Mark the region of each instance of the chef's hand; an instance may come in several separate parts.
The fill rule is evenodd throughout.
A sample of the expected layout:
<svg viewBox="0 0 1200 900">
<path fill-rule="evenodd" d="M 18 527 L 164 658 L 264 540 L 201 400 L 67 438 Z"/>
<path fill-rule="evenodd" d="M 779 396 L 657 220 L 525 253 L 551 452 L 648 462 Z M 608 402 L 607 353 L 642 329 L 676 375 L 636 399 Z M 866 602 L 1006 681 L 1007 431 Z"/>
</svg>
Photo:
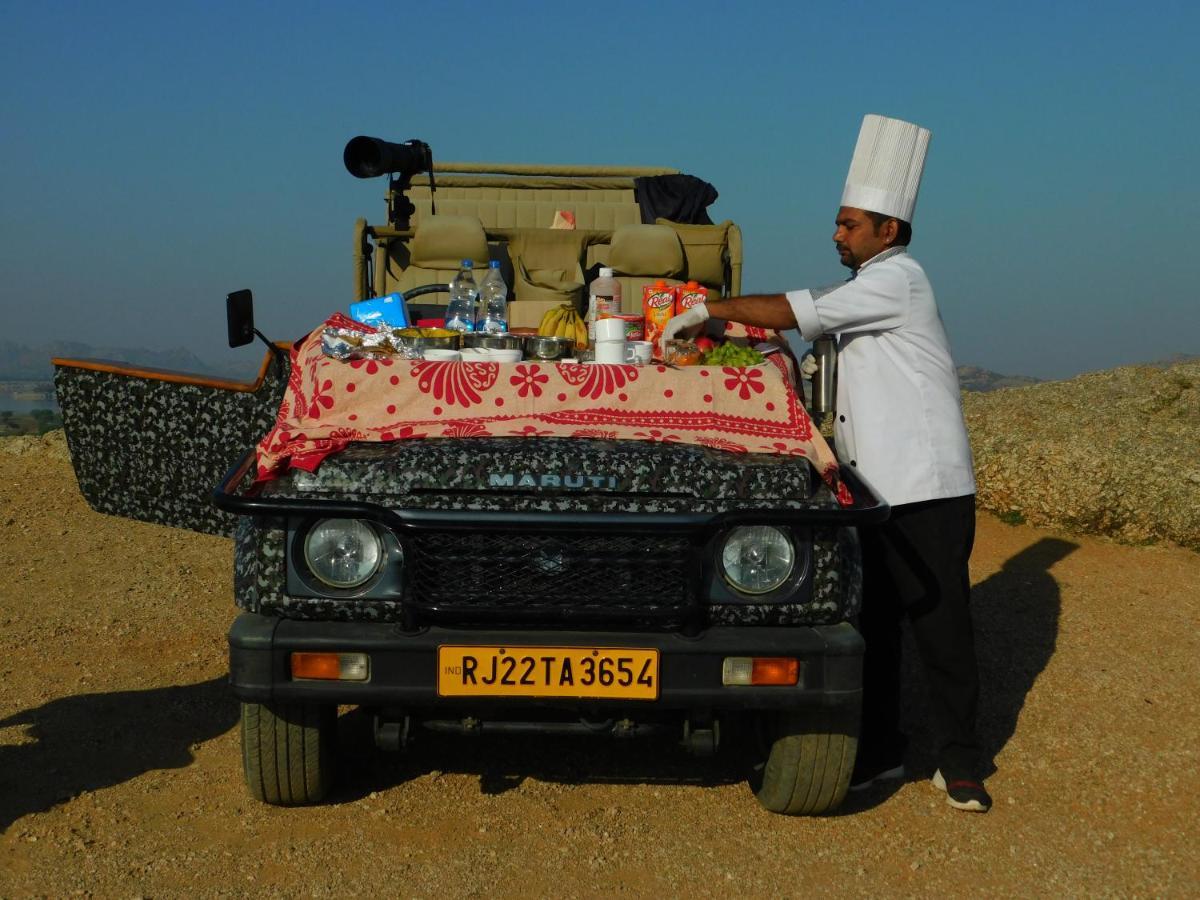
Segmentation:
<svg viewBox="0 0 1200 900">
<path fill-rule="evenodd" d="M 803 377 L 811 379 L 818 370 L 819 366 L 813 353 L 809 352 L 802 357 L 800 364 L 800 371 Z"/>
<path fill-rule="evenodd" d="M 710 317 L 705 303 L 699 303 L 680 314 L 669 319 L 664 327 L 659 350 L 662 359 L 667 359 L 666 352 L 667 342 L 674 339 L 680 333 L 690 328 L 702 325 Z"/>
</svg>

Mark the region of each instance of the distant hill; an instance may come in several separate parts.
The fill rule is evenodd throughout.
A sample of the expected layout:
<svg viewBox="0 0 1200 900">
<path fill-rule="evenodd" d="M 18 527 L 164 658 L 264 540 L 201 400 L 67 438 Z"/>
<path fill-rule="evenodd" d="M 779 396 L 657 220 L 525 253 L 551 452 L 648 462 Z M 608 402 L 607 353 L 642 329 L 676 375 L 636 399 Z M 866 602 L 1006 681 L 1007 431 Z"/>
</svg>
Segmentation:
<svg viewBox="0 0 1200 900">
<path fill-rule="evenodd" d="M 69 341 L 56 341 L 32 346 L 9 341 L 0 341 L 0 381 L 49 381 L 53 376 L 52 357 L 95 358 L 125 362 L 135 365 L 184 371 L 207 375 L 221 374 L 214 366 L 202 360 L 189 350 L 182 347 L 159 351 L 139 348 L 94 346 L 86 343 Z"/>
<path fill-rule="evenodd" d="M 1200 361 L 1160 367 L 1146 364 L 1084 374 L 1071 379 L 1037 384 L 1020 390 L 965 393 L 962 400 L 974 457 L 978 506 L 1011 521 L 1105 535 L 1134 543 L 1165 539 L 1200 552 L 1200 462 L 1195 451 L 1200 442 Z"/>
<path fill-rule="evenodd" d="M 1022 387 L 1039 383 L 1043 380 L 1029 376 L 1013 375 L 1004 375 L 978 367 L 968 366 L 957 366 L 957 373 L 961 389 L 969 391 L 986 392 L 1003 388 Z"/>
<path fill-rule="evenodd" d="M 1176 353 L 1164 359 L 1147 364 L 1156 368 L 1169 368 L 1176 365 L 1190 363 L 1194 363 L 1200 361 L 1200 355 L 1184 353 Z"/>
</svg>

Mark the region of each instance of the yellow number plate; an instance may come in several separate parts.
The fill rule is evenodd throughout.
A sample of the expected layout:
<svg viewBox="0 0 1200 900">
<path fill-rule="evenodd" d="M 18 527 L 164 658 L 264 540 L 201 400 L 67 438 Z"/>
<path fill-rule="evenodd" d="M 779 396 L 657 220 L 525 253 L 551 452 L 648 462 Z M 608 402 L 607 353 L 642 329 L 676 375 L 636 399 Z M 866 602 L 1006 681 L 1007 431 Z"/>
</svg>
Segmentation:
<svg viewBox="0 0 1200 900">
<path fill-rule="evenodd" d="M 652 700 L 659 695 L 658 651 L 650 649 L 538 647 L 461 646 L 439 646 L 438 651 L 438 692 L 440 696 L 556 697 Z"/>
</svg>

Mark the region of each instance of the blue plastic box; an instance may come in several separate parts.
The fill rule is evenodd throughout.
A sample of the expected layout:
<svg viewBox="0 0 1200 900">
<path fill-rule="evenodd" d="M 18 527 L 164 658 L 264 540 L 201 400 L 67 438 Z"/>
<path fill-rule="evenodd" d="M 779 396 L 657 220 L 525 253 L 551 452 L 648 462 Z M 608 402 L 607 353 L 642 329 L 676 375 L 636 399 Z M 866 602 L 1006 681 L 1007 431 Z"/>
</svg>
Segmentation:
<svg viewBox="0 0 1200 900">
<path fill-rule="evenodd" d="M 386 325 L 395 328 L 403 328 L 409 325 L 407 309 L 403 295 L 398 292 L 350 304 L 350 315 L 354 320 L 375 327 Z"/>
</svg>

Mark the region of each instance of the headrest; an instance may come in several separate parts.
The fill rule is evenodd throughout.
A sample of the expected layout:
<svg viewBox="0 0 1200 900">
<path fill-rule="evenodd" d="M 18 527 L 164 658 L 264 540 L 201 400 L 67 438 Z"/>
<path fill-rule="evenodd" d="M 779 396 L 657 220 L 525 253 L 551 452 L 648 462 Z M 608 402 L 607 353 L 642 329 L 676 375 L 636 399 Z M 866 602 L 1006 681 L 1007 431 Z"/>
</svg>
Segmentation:
<svg viewBox="0 0 1200 900">
<path fill-rule="evenodd" d="M 489 258 L 486 236 L 479 218 L 471 216 L 437 215 L 423 218 L 418 223 L 411 247 L 411 264 L 422 268 L 437 269 L 458 269 L 463 259 L 471 259 L 476 267 L 486 267 Z"/>
<path fill-rule="evenodd" d="M 634 224 L 619 226 L 614 232 L 608 255 L 608 264 L 619 274 L 637 276 L 675 277 L 682 274 L 685 268 L 685 257 L 679 238 L 671 227 L 658 224 Z"/>
<path fill-rule="evenodd" d="M 678 235 L 683 244 L 687 263 L 687 277 L 706 285 L 719 286 L 724 284 L 726 247 L 729 229 L 733 222 L 729 220 L 714 225 L 677 223 L 658 218 L 657 223 L 671 227 Z"/>
</svg>

